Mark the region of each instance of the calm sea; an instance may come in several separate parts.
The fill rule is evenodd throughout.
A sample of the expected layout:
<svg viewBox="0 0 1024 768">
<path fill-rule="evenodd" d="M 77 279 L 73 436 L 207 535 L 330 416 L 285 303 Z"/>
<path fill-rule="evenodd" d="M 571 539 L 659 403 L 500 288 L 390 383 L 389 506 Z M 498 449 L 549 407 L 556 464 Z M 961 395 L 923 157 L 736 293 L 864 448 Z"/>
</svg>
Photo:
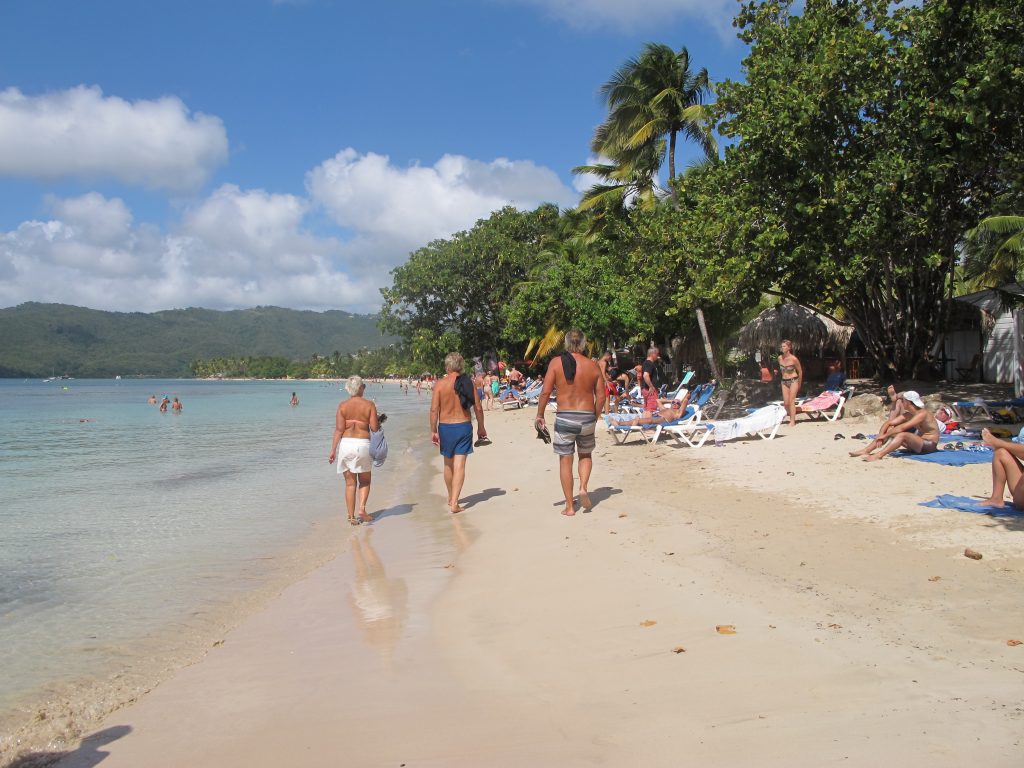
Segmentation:
<svg viewBox="0 0 1024 768">
<path fill-rule="evenodd" d="M 336 404 L 346 396 L 338 383 L 113 380 L 22 381 L 0 380 L 0 670 L 0 713 L 10 713 L 43 696 L 61 696 L 65 687 L 88 685 L 139 664 L 141 655 L 173 649 L 175 633 L 188 634 L 231 600 L 266 581 L 284 553 L 319 535 L 339 542 L 344 520 L 342 481 L 327 460 Z M 381 509 L 383 480 L 395 495 L 397 484 L 424 480 L 418 445 L 425 445 L 426 398 L 403 394 L 396 385 L 371 385 L 367 392 L 390 417 L 386 427 L 392 456 L 376 475 L 370 511 Z M 183 401 L 183 414 L 161 413 L 146 398 L 166 395 Z M 293 390 L 299 395 L 299 407 L 288 405 Z"/>
</svg>

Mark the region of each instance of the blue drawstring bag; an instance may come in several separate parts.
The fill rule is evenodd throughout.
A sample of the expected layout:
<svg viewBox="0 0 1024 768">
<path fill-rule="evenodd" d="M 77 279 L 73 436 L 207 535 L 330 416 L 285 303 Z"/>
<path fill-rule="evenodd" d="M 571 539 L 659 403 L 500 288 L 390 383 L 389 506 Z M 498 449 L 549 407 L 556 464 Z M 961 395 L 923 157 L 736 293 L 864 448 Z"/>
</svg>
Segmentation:
<svg viewBox="0 0 1024 768">
<path fill-rule="evenodd" d="M 370 440 L 369 453 L 375 467 L 379 467 L 383 465 L 388 453 L 388 446 L 382 426 L 379 430 L 370 432 Z"/>
</svg>

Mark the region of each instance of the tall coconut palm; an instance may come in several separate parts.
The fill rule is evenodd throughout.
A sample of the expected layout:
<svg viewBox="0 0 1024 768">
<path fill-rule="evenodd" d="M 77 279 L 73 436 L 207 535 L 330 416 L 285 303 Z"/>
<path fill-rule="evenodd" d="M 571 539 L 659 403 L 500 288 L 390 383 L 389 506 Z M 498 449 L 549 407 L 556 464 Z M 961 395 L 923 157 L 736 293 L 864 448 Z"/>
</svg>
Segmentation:
<svg viewBox="0 0 1024 768">
<path fill-rule="evenodd" d="M 1024 216 L 999 215 L 990 217 L 980 222 L 976 228 L 967 233 L 963 271 L 968 288 L 973 290 L 1000 285 L 1018 279 L 1024 266 Z"/>
<path fill-rule="evenodd" d="M 626 61 L 601 88 L 609 111 L 607 119 L 596 128 L 591 149 L 599 155 L 621 163 L 645 159 L 652 146 L 667 139 L 668 180 L 676 176 L 676 150 L 679 136 L 694 141 L 709 156 L 717 156 L 717 146 L 710 128 L 709 110 L 706 101 L 711 92 L 709 76 L 705 67 L 695 72 L 691 68 L 690 55 L 685 47 L 677 52 L 665 44 L 648 43 L 639 57 Z"/>
<path fill-rule="evenodd" d="M 713 137 L 707 100 L 711 91 L 707 68 L 692 71 L 689 51 L 685 47 L 677 52 L 665 44 L 648 43 L 639 56 L 624 63 L 601 89 L 609 111 L 607 119 L 596 128 L 592 143 L 592 150 L 617 165 L 613 179 L 622 183 L 623 178 L 636 186 L 652 188 L 667 146 L 668 176 L 673 202 L 677 205 L 677 193 L 672 181 L 675 177 L 677 140 L 680 135 L 697 143 L 708 157 L 717 157 L 717 146 Z M 702 310 L 698 305 L 695 309 L 710 368 L 717 379 L 718 371 Z M 657 156 L 657 166 L 652 168 L 649 159 L 652 152 Z M 596 196 L 601 191 L 595 188 L 589 194 Z"/>
</svg>

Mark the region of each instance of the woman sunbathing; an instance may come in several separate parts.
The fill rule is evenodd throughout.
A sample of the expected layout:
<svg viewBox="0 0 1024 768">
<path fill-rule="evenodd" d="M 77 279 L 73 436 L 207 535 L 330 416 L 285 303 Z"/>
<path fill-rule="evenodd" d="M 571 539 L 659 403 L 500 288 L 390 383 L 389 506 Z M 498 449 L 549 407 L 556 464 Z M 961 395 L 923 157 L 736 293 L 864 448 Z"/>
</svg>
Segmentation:
<svg viewBox="0 0 1024 768">
<path fill-rule="evenodd" d="M 980 504 L 1001 509 L 1004 505 L 1004 491 L 1009 490 L 1013 504 L 1019 508 L 1024 509 L 1024 453 L 1024 445 L 1011 440 L 1005 440 L 995 437 L 988 428 L 982 430 L 982 440 L 993 449 L 992 468 L 993 487 L 990 496 Z"/>
</svg>

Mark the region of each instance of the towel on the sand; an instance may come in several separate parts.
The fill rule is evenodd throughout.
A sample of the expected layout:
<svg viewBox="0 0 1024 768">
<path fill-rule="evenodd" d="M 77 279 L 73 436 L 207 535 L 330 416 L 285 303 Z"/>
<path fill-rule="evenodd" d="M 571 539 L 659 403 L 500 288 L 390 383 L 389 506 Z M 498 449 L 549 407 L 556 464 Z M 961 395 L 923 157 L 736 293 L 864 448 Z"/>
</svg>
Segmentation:
<svg viewBox="0 0 1024 768">
<path fill-rule="evenodd" d="M 1024 511 L 1008 503 L 1003 508 L 996 508 L 981 505 L 981 500 L 975 498 L 948 494 L 943 494 L 928 502 L 922 502 L 920 506 L 935 508 L 943 508 L 996 516 L 1018 517 L 1024 515 Z"/>
<path fill-rule="evenodd" d="M 976 449 L 948 450 L 941 450 L 928 454 L 917 454 L 900 451 L 894 452 L 890 455 L 928 463 L 949 466 L 963 466 L 971 464 L 986 464 L 992 461 L 992 449 L 982 450 Z"/>
</svg>

